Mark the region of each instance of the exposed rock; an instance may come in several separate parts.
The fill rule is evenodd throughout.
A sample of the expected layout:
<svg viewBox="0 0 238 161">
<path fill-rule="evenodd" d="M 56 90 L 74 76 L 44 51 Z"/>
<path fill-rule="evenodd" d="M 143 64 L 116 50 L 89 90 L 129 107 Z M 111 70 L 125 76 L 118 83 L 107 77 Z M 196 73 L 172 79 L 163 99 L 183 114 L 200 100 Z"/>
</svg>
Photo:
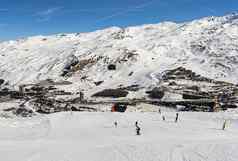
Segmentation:
<svg viewBox="0 0 238 161">
<path fill-rule="evenodd" d="M 84 69 L 86 67 L 92 66 L 92 65 L 101 59 L 103 58 L 100 57 L 98 58 L 93 58 L 80 60 L 77 64 L 72 67 L 72 72 L 80 71 Z"/>
<path fill-rule="evenodd" d="M 206 78 L 207 77 L 203 77 L 195 73 L 190 70 L 188 70 L 182 67 L 178 67 L 178 68 L 171 70 L 167 71 L 165 75 L 163 75 L 163 80 L 170 80 L 183 79 L 187 80 L 200 81 L 212 82 L 212 79 Z"/>
<path fill-rule="evenodd" d="M 5 80 L 4 79 L 0 79 L 0 87 L 3 83 L 4 85 Z"/>
<path fill-rule="evenodd" d="M 192 51 L 197 52 L 197 51 L 202 52 L 206 50 L 206 46 L 205 46 L 198 44 L 193 44 L 191 45 Z"/>
<path fill-rule="evenodd" d="M 119 31 L 112 34 L 112 36 L 114 39 L 121 40 L 125 38 L 125 29 L 120 29 Z"/>
<path fill-rule="evenodd" d="M 195 85 L 191 86 L 187 86 L 187 90 L 188 89 L 196 91 L 200 91 L 200 87 L 199 87 Z"/>
<path fill-rule="evenodd" d="M 132 76 L 134 72 L 130 72 L 128 75 L 128 76 Z"/>
<path fill-rule="evenodd" d="M 93 83 L 96 85 L 97 86 L 101 85 L 104 81 L 98 81 Z"/>
<path fill-rule="evenodd" d="M 126 97 L 128 94 L 128 92 L 124 90 L 120 89 L 106 89 L 93 95 L 93 97 L 109 97 L 113 98 Z"/>
<path fill-rule="evenodd" d="M 69 56 L 64 68 L 67 69 L 69 69 L 73 66 L 77 65 L 79 62 L 78 58 L 74 55 L 73 54 Z"/>
<path fill-rule="evenodd" d="M 23 108 L 25 107 L 19 107 L 21 108 L 17 108 L 15 112 L 17 116 L 26 117 L 31 117 L 33 115 L 33 111 L 29 109 Z"/>
<path fill-rule="evenodd" d="M 212 107 L 211 106 L 201 105 L 188 104 L 187 106 L 186 104 L 186 108 L 182 110 L 185 111 L 195 111 L 200 112 L 198 111 L 207 112 L 212 112 Z"/>
<path fill-rule="evenodd" d="M 31 90 L 34 91 L 38 92 L 43 91 L 44 91 L 45 88 L 41 86 L 36 85 L 36 86 L 31 87 Z"/>
<path fill-rule="evenodd" d="M 109 64 L 108 66 L 108 70 L 116 70 L 116 65 L 114 64 Z"/>
<path fill-rule="evenodd" d="M 11 108 L 3 109 L 3 111 L 7 112 L 16 110 L 16 108 L 12 107 Z"/>
<path fill-rule="evenodd" d="M 164 91 L 160 88 L 156 87 L 154 88 L 150 91 L 145 92 L 150 95 L 147 95 L 151 98 L 156 99 L 162 99 L 164 95 Z"/>
<path fill-rule="evenodd" d="M 238 108 L 238 106 L 235 104 L 225 104 L 221 105 L 222 110 L 223 109 L 234 108 Z"/>
<path fill-rule="evenodd" d="M 133 85 L 125 87 L 120 87 L 119 89 L 123 90 L 132 91 L 134 92 L 139 90 L 140 89 L 142 88 L 138 85 L 136 84 Z"/>
<path fill-rule="evenodd" d="M 116 62 L 120 63 L 124 62 L 128 62 L 128 61 L 132 62 L 136 62 L 139 54 L 138 54 L 136 50 L 123 49 L 120 55 L 121 56 L 117 58 Z"/>
<path fill-rule="evenodd" d="M 183 99 L 200 99 L 207 98 L 207 96 L 203 95 L 199 95 L 188 93 L 183 93 L 182 95 Z"/>
<path fill-rule="evenodd" d="M 93 112 L 98 111 L 94 108 L 88 107 L 86 105 L 84 106 L 75 104 L 73 104 L 77 102 L 73 101 L 65 100 L 58 100 L 53 98 L 49 98 L 43 97 L 42 98 L 38 98 L 34 100 L 31 101 L 31 103 L 34 108 L 36 112 L 43 114 L 47 114 L 59 112 L 64 111 L 82 111 Z"/>
<path fill-rule="evenodd" d="M 79 62 L 78 58 L 74 55 L 73 54 L 69 56 L 67 60 L 62 73 L 61 76 L 65 76 L 69 73 L 73 66 L 77 65 Z"/>
<path fill-rule="evenodd" d="M 8 112 L 12 112 L 14 115 L 24 117 L 33 117 L 31 116 L 35 115 L 33 111 L 30 109 L 28 109 L 24 107 L 21 107 L 17 108 L 13 107 L 11 108 L 5 109 L 2 111 Z"/>
<path fill-rule="evenodd" d="M 182 106 L 180 110 L 189 111 L 213 111 L 215 106 L 217 102 L 222 105 L 218 108 L 221 110 L 225 110 L 228 108 L 235 108 L 237 107 L 236 103 L 238 102 L 237 96 L 238 90 L 237 86 L 233 84 L 214 80 L 209 78 L 204 77 L 182 67 L 177 68 L 172 70 L 166 71 L 162 77 L 161 83 L 159 88 L 157 87 L 152 90 L 147 92 L 150 98 L 154 98 L 161 99 L 163 96 L 163 92 L 167 92 L 171 94 L 175 94 L 182 95 L 182 98 L 176 97 L 169 97 L 163 100 L 158 100 L 156 104 L 174 108 Z M 216 102 L 215 99 L 218 95 L 218 99 Z"/>
<path fill-rule="evenodd" d="M 89 59 L 86 59 L 78 60 L 78 58 L 74 58 L 74 57 L 71 59 L 72 61 L 67 62 L 65 66 L 61 75 L 62 76 L 70 76 L 74 73 L 78 71 L 82 71 L 85 67 L 89 67 L 96 63 L 98 61 L 104 57 L 99 57 L 95 58 L 93 57 Z"/>
<path fill-rule="evenodd" d="M 2 92 L 6 92 L 10 91 L 10 89 L 6 87 L 1 90 Z"/>
<path fill-rule="evenodd" d="M 199 100 L 188 100 L 172 101 L 161 101 L 155 102 L 155 104 L 169 107 L 176 108 L 178 107 L 176 106 L 182 106 L 186 107 L 182 110 L 187 111 L 212 111 L 212 110 L 214 106 L 214 101 L 210 99 L 201 99 Z"/>
<path fill-rule="evenodd" d="M 71 110 L 74 111 L 82 111 L 95 112 L 97 111 L 97 109 L 89 107 L 84 106 L 80 106 L 78 107 L 72 106 Z"/>
<path fill-rule="evenodd" d="M 54 99 L 50 98 L 42 97 L 40 97 L 30 102 L 38 113 L 43 113 L 47 114 L 48 113 L 52 113 L 57 112 L 70 110 L 66 107 L 68 107 L 67 103 L 64 103 Z"/>
<path fill-rule="evenodd" d="M 61 75 L 62 77 L 66 76 L 69 72 L 69 70 L 65 69 L 64 69 Z"/>
<path fill-rule="evenodd" d="M 168 84 L 169 86 L 173 86 L 177 85 L 177 83 L 173 81 Z"/>
</svg>

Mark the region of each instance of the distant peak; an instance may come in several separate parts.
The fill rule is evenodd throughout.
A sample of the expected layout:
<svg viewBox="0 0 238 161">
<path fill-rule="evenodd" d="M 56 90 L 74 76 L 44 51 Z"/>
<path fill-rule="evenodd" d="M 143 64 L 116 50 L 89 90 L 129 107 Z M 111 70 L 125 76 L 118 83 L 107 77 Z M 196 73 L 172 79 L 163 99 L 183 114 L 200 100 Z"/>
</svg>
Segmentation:
<svg viewBox="0 0 238 161">
<path fill-rule="evenodd" d="M 238 19 L 238 12 L 234 12 L 230 14 L 229 14 L 226 16 L 225 17 L 230 20 L 234 20 Z"/>
</svg>

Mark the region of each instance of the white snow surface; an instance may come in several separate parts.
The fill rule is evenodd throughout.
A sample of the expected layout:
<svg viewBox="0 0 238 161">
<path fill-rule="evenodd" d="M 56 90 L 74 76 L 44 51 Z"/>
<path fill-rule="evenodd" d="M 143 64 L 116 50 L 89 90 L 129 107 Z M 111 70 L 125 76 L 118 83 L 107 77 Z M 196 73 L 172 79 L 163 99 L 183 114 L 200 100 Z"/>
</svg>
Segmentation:
<svg viewBox="0 0 238 161">
<path fill-rule="evenodd" d="M 125 113 L 75 113 L 65 112 L 42 116 L 40 115 L 30 118 L 14 118 L 8 119 L 4 118 L 0 118 L 0 152 L 1 160 L 6 161 L 101 161 L 237 161 L 238 155 L 237 151 L 238 147 L 238 111 L 228 111 L 230 112 L 210 113 L 203 113 L 191 112 L 179 113 L 179 122 L 174 124 L 175 112 L 161 112 L 166 117 L 166 121 L 162 121 L 160 113 L 133 113 L 129 112 Z M 135 130 L 135 121 L 138 121 L 141 128 L 141 135 L 137 136 Z M 228 125 L 225 131 L 221 130 L 224 119 L 228 120 Z M 114 121 L 118 121 L 118 127 L 114 128 Z"/>
<path fill-rule="evenodd" d="M 125 28 L 113 27 L 89 33 L 61 34 L 50 36 L 38 36 L 12 41 L 0 43 L 0 77 L 8 81 L 11 85 L 15 86 L 24 83 L 30 83 L 49 78 L 56 80 L 66 79 L 73 82 L 73 85 L 67 87 L 68 90 L 75 91 L 80 88 L 93 92 L 106 88 L 115 88 L 122 84 L 125 86 L 135 84 L 145 87 L 159 83 L 160 75 L 167 70 L 182 66 L 204 76 L 214 79 L 237 83 L 238 65 L 238 14 L 231 14 L 223 17 L 209 17 L 184 23 L 177 24 L 172 22 L 166 22 Z M 92 65 L 87 66 L 81 71 L 76 72 L 70 77 L 64 78 L 60 76 L 68 60 L 72 55 L 76 56 L 80 60 L 89 59 L 104 58 L 97 61 Z M 126 62 L 121 61 L 129 51 L 138 54 Z M 117 65 L 117 71 L 107 71 L 107 64 L 113 63 Z M 105 81 L 99 86 L 95 86 L 95 81 Z M 87 76 L 87 80 L 81 81 L 82 76 Z M 127 76 L 132 72 L 132 76 Z"/>
</svg>

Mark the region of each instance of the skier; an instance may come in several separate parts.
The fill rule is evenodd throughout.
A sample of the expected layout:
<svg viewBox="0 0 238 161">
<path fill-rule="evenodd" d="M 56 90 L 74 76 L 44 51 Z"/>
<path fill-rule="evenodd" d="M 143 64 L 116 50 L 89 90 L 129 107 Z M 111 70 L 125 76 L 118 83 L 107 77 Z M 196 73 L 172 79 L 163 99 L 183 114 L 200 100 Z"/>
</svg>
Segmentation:
<svg viewBox="0 0 238 161">
<path fill-rule="evenodd" d="M 222 130 L 225 130 L 227 123 L 226 119 L 223 124 Z"/>
<path fill-rule="evenodd" d="M 161 110 L 160 107 L 158 111 L 159 113 L 160 114 L 161 114 Z"/>
<path fill-rule="evenodd" d="M 165 116 L 162 116 L 163 121 L 165 121 Z"/>
<path fill-rule="evenodd" d="M 136 135 L 141 135 L 140 130 L 141 130 L 139 126 L 137 126 L 136 129 Z"/>
<path fill-rule="evenodd" d="M 135 122 L 136 130 L 136 135 L 141 135 L 140 131 L 141 129 L 138 125 L 138 121 Z"/>
<path fill-rule="evenodd" d="M 117 121 L 114 122 L 115 127 L 116 129 L 118 124 Z"/>
<path fill-rule="evenodd" d="M 136 121 L 135 124 L 136 127 L 138 127 L 138 121 Z"/>
<path fill-rule="evenodd" d="M 178 119 L 178 115 L 180 114 L 176 113 L 175 123 L 177 123 Z"/>
</svg>

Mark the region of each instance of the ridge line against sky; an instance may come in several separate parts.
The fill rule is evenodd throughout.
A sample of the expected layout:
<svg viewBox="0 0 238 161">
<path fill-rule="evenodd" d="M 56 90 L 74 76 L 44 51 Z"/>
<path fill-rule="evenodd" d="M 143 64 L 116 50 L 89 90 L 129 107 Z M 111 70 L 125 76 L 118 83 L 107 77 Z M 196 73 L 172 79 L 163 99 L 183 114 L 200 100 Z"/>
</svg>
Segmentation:
<svg viewBox="0 0 238 161">
<path fill-rule="evenodd" d="M 63 0 L 59 1 L 55 0 L 43 0 L 35 2 L 34 0 L 22 0 L 26 3 L 22 3 L 17 0 L 10 0 L 12 1 L 3 0 L 2 5 L 0 8 L 0 40 L 6 40 L 35 35 L 46 35 L 65 32 L 65 33 L 76 32 L 87 32 L 112 26 L 124 27 L 150 23 L 158 23 L 164 21 L 182 22 L 209 16 L 221 16 L 236 11 L 238 8 L 238 4 L 237 0 L 218 0 L 220 1 L 212 0 L 208 1 L 204 0 L 126 0 L 117 1 L 115 0 L 101 0 L 101 2 L 90 0 L 85 1 L 81 0 Z"/>
</svg>

